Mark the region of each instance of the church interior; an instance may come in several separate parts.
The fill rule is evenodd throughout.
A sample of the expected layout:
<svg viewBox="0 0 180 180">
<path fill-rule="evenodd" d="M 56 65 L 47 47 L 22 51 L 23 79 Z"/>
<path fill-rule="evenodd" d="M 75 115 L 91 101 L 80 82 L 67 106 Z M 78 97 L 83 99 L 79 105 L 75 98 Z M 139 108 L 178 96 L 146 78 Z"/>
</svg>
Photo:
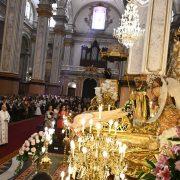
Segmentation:
<svg viewBox="0 0 180 180">
<path fill-rule="evenodd" d="M 180 180 L 180 0 L 0 0 L 0 180 L 137 180 Z"/>
</svg>

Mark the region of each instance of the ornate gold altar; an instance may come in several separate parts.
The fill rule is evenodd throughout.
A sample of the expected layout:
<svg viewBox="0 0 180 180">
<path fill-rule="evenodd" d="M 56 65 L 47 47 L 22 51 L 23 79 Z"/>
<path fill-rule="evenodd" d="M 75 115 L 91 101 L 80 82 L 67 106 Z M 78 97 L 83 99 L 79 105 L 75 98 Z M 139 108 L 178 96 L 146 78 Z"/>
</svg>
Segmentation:
<svg viewBox="0 0 180 180">
<path fill-rule="evenodd" d="M 107 179 L 108 175 L 113 175 L 124 179 L 125 174 L 130 177 L 137 178 L 142 171 L 147 172 L 150 170 L 147 160 L 155 161 L 155 156 L 159 154 L 159 148 L 158 133 L 160 133 L 162 129 L 164 130 L 179 124 L 180 115 L 178 111 L 169 100 L 168 92 L 176 98 L 169 86 L 176 85 L 176 88 L 180 87 L 176 81 L 170 78 L 165 80 L 161 78 L 154 77 L 153 81 L 148 83 L 152 88 L 145 89 L 141 83 L 137 83 L 138 86 L 132 94 L 137 96 L 133 99 L 131 99 L 123 108 L 116 109 L 115 102 L 117 99 L 117 95 L 114 90 L 114 87 L 110 80 L 106 80 L 101 86 L 96 88 L 95 91 L 96 96 L 91 103 L 90 111 L 76 116 L 73 123 L 69 125 L 77 135 L 71 137 L 71 150 L 69 158 L 69 165 L 75 169 L 74 179 L 78 178 L 84 180 L 88 179 L 90 177 L 94 180 L 101 180 Z M 142 115 L 139 119 L 130 113 L 129 109 L 132 109 Z M 169 121 L 173 123 L 167 123 L 167 114 L 171 115 Z M 148 104 L 150 105 L 149 116 L 147 116 L 148 112 Z M 146 96 L 149 96 L 149 103 L 147 103 Z M 158 98 L 153 98 L 159 96 L 161 100 L 158 101 Z M 176 102 L 177 106 L 180 105 L 178 100 Z M 143 107 L 145 108 L 139 108 L 138 106 Z"/>
<path fill-rule="evenodd" d="M 125 50 L 122 46 L 118 45 L 112 45 L 110 46 L 109 46 L 107 51 L 102 51 L 101 49 L 100 54 L 101 58 L 107 60 L 112 61 L 116 60 L 116 61 L 120 60 L 121 61 L 126 61 L 128 56 L 127 50 Z"/>
</svg>

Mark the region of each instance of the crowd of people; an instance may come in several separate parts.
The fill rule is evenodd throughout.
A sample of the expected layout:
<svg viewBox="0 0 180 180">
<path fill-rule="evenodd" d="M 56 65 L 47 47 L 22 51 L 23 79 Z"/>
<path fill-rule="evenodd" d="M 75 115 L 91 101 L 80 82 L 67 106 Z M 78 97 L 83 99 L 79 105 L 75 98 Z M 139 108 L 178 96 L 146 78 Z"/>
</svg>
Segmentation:
<svg viewBox="0 0 180 180">
<path fill-rule="evenodd" d="M 29 96 L 31 97 L 16 96 L 0 97 L 0 110 L 2 106 L 2 105 L 6 105 L 7 110 L 10 115 L 10 122 L 14 122 L 40 115 L 44 115 L 49 108 L 51 105 L 53 110 L 55 109 L 60 111 L 64 111 L 70 112 L 73 114 L 77 114 L 82 113 L 82 112 L 87 110 L 90 104 L 90 100 L 86 99 L 83 99 L 79 97 L 56 96 L 53 95 L 44 95 L 40 96 Z"/>
</svg>

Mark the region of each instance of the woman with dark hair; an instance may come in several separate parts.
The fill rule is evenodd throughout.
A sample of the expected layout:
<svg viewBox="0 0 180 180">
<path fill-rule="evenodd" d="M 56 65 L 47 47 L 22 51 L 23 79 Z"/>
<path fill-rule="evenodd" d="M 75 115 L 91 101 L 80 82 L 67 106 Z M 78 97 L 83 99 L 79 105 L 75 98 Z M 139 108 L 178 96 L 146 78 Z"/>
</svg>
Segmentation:
<svg viewBox="0 0 180 180">
<path fill-rule="evenodd" d="M 49 175 L 45 172 L 40 172 L 36 174 L 32 179 L 33 180 L 52 180 L 51 176 Z"/>
<path fill-rule="evenodd" d="M 62 128 L 63 130 L 63 116 L 66 116 L 67 114 L 66 107 L 63 105 L 60 110 L 59 113 L 59 117 L 57 121 L 57 129 L 61 130 Z"/>
</svg>

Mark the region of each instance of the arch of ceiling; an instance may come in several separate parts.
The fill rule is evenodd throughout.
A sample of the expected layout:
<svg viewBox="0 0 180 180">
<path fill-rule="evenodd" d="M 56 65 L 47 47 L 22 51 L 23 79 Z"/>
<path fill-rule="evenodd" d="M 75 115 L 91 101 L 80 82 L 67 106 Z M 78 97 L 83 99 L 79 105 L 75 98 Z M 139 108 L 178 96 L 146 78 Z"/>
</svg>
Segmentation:
<svg viewBox="0 0 180 180">
<path fill-rule="evenodd" d="M 77 18 L 81 11 L 88 6 L 93 4 L 97 4 L 100 3 L 100 1 L 95 1 L 87 3 L 85 5 L 80 7 L 76 13 L 77 14 L 72 14 L 74 15 L 73 18 L 73 24 L 75 24 Z M 110 7 L 116 11 L 119 16 L 120 18 L 122 14 L 122 11 L 120 12 L 117 7 L 116 7 L 112 4 L 111 4 L 106 1 L 101 1 L 101 3 L 105 4 L 106 6 Z"/>
</svg>

